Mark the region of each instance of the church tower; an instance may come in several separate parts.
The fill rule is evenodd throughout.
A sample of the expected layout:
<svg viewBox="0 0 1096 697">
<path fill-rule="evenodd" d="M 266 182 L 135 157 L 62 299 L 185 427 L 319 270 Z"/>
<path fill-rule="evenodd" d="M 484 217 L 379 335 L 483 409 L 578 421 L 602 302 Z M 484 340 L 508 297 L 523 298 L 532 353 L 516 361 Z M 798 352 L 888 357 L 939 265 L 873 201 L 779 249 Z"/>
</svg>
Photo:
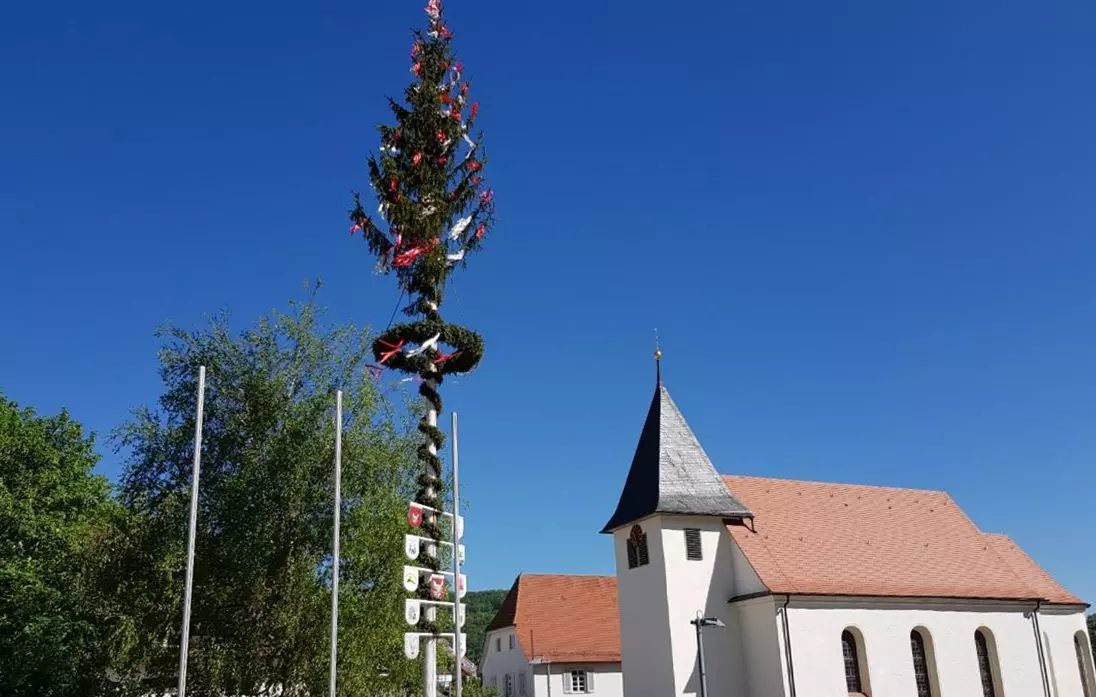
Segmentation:
<svg viewBox="0 0 1096 697">
<path fill-rule="evenodd" d="M 659 370 L 656 388 L 616 510 L 601 532 L 613 535 L 619 600 L 622 665 L 625 697 L 681 697 L 700 694 L 695 627 L 689 623 L 700 614 L 721 619 L 728 626 L 704 630 L 708 697 L 731 697 L 744 693 L 737 617 L 729 612 L 727 602 L 735 592 L 736 554 L 727 527 L 752 518 L 752 513 L 730 493 L 663 384 Z"/>
</svg>

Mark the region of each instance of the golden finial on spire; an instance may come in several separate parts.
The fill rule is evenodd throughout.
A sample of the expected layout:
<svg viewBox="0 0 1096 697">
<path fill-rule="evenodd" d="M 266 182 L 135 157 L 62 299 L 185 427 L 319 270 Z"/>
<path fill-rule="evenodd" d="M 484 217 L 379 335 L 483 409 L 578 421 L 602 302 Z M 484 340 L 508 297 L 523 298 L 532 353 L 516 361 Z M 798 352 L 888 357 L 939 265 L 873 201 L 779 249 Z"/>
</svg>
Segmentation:
<svg viewBox="0 0 1096 697">
<path fill-rule="evenodd" d="M 660 348 L 657 328 L 655 328 L 654 333 L 655 351 L 654 355 L 656 362 L 656 376 L 657 384 L 661 386 L 661 365 L 660 363 L 662 355 Z"/>
</svg>

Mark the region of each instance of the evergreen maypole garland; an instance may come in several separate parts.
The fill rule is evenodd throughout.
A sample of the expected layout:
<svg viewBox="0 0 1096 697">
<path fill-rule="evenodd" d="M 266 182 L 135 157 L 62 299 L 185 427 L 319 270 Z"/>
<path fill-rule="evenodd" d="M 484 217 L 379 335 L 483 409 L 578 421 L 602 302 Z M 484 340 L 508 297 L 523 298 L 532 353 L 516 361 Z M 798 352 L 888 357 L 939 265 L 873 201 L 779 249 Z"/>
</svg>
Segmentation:
<svg viewBox="0 0 1096 697">
<path fill-rule="evenodd" d="M 454 60 L 451 48 L 452 34 L 443 21 L 441 0 L 430 0 L 425 9 L 429 22 L 429 31 L 416 30 L 410 56 L 415 79 L 405 92 L 405 106 L 389 98 L 396 124 L 379 126 L 381 141 L 380 153 L 369 159 L 370 182 L 379 202 L 376 219 L 365 213 L 359 193 L 354 195 L 350 233 L 362 233 L 382 272 L 394 272 L 411 302 L 403 311 L 414 320 L 389 327 L 372 345 L 378 364 L 419 378 L 419 394 L 426 400 L 429 413 L 417 425 L 425 438 L 417 453 L 423 467 L 415 502 L 439 512 L 442 508 L 441 461 L 436 452 L 444 446 L 444 433 L 432 422 L 443 409 L 438 387 L 446 375 L 472 371 L 483 356 L 483 341 L 475 331 L 445 322 L 439 312 L 449 274 L 458 265 L 465 266 L 469 254 L 477 250 L 493 223 L 493 194 L 485 185 L 482 172 L 485 161 L 480 134 L 471 135 L 479 104 L 471 102 L 461 63 Z M 422 533 L 436 543 L 443 537 L 434 515 L 426 515 L 421 524 Z M 433 571 L 439 570 L 437 557 L 426 554 L 422 563 Z M 438 633 L 437 623 L 428 620 L 421 625 L 424 631 Z M 420 585 L 420 596 L 429 599 L 429 589 Z"/>
</svg>

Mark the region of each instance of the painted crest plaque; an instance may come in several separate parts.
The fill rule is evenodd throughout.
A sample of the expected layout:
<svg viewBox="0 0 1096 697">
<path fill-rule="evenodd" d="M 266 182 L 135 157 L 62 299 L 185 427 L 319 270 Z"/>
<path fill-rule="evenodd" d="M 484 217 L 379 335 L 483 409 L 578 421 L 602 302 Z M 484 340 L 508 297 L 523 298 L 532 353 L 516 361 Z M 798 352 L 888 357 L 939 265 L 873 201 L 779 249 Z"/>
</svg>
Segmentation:
<svg viewBox="0 0 1096 697">
<path fill-rule="evenodd" d="M 405 554 L 408 559 L 413 561 L 418 558 L 420 551 L 420 539 L 418 536 L 407 534 L 405 537 Z"/>
</svg>

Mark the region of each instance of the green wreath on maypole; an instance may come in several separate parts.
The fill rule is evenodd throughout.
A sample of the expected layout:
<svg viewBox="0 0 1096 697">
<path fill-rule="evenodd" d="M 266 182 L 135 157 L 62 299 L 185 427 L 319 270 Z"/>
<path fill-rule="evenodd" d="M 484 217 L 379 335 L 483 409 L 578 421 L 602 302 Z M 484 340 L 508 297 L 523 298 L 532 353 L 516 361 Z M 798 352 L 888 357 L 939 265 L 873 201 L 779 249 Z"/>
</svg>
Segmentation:
<svg viewBox="0 0 1096 697">
<path fill-rule="evenodd" d="M 413 80 L 404 93 L 404 103 L 388 99 L 396 123 L 379 125 L 381 149 L 368 160 L 370 183 L 378 202 L 376 216 L 368 215 L 357 192 L 350 212 L 351 234 L 360 233 L 375 257 L 380 273 L 393 273 L 411 302 L 403 311 L 411 320 L 388 327 L 373 343 L 374 370 L 389 369 L 415 377 L 428 411 L 417 425 L 425 440 L 417 450 L 422 467 L 415 502 L 440 512 L 442 505 L 441 461 L 437 453 L 444 445 L 444 434 L 433 422 L 444 406 L 438 390 L 446 375 L 466 373 L 474 369 L 483 356 L 483 339 L 473 330 L 446 322 L 440 312 L 447 280 L 455 269 L 466 265 L 471 254 L 479 250 L 494 221 L 494 198 L 482 174 L 486 160 L 481 133 L 472 133 L 480 106 L 469 98 L 470 85 L 451 49 L 453 35 L 443 20 L 441 0 L 430 0 L 426 6 L 428 29 L 415 31 L 410 55 Z M 422 534 L 436 542 L 443 538 L 434 515 L 422 520 Z M 438 559 L 427 556 L 421 563 L 437 572 Z M 424 631 L 438 633 L 436 623 L 423 623 Z M 429 598 L 429 589 L 420 586 L 420 596 Z"/>
</svg>

